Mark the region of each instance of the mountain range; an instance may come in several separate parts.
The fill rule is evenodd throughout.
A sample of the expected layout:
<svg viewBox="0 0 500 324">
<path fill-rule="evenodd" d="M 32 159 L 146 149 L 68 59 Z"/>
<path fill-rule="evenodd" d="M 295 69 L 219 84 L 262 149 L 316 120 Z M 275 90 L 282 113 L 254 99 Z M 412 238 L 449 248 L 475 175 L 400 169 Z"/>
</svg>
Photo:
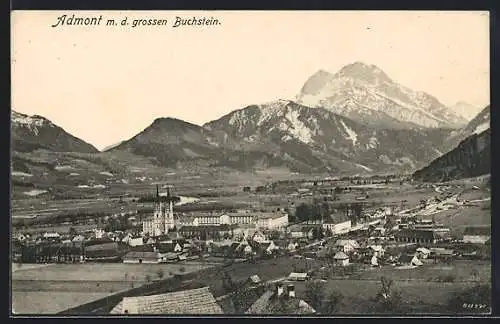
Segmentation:
<svg viewBox="0 0 500 324">
<path fill-rule="evenodd" d="M 453 111 L 431 95 L 424 92 L 414 91 L 395 82 L 377 66 L 365 64 L 361 62 L 355 62 L 344 67 L 334 74 L 321 70 L 310 77 L 303 86 L 297 98 L 297 102 L 312 107 L 322 107 L 361 123 L 372 126 L 384 128 L 413 128 L 417 127 L 436 128 L 460 128 L 466 124 L 467 120 Z"/>
<path fill-rule="evenodd" d="M 97 153 L 98 151 L 94 146 L 68 133 L 63 129 L 42 116 L 29 116 L 13 111 L 11 113 L 11 143 L 13 150 L 23 152 L 29 152 L 38 149 L 45 149 L 60 152 L 72 152 Z"/>
<path fill-rule="evenodd" d="M 361 173 L 413 171 L 419 169 L 453 149 L 456 145 L 475 132 L 479 132 L 489 120 L 489 107 L 485 108 L 476 118 L 469 122 L 428 94 L 411 90 L 394 82 L 378 67 L 357 62 L 345 67 L 335 74 L 319 71 L 306 81 L 295 101 L 281 100 L 248 106 L 225 115 L 201 126 L 172 118 L 158 118 L 149 126 L 135 136 L 112 146 L 99 153 L 96 148 L 66 132 L 60 127 L 40 116 L 27 116 L 13 111 L 11 116 L 12 132 L 12 149 L 14 156 L 23 161 L 23 170 L 30 170 L 30 156 L 41 151 L 56 152 L 73 152 L 92 155 L 92 161 L 112 159 L 117 162 L 117 156 L 137 157 L 140 161 L 144 158 L 159 167 L 178 168 L 194 167 L 201 168 L 225 167 L 245 171 L 278 167 L 285 167 L 292 171 L 307 173 Z"/>
</svg>

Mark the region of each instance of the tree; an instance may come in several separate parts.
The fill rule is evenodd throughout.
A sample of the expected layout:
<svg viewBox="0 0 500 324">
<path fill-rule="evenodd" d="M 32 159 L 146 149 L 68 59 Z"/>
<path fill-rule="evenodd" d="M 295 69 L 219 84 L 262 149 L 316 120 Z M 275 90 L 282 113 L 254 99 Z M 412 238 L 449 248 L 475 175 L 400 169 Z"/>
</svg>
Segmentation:
<svg viewBox="0 0 500 324">
<path fill-rule="evenodd" d="M 222 284 L 224 289 L 226 293 L 232 292 L 236 287 L 231 277 L 227 271 L 224 271 L 222 278 Z"/>
<path fill-rule="evenodd" d="M 374 300 L 377 302 L 377 311 L 384 313 L 398 313 L 401 311 L 402 301 L 401 296 L 398 292 L 393 290 L 393 281 L 385 277 L 381 277 L 381 287 Z"/>
<path fill-rule="evenodd" d="M 77 235 L 77 232 L 75 228 L 74 227 L 70 227 L 69 231 L 69 235 L 73 237 L 73 236 Z"/>
<path fill-rule="evenodd" d="M 311 281 L 306 284 L 305 298 L 308 303 L 315 309 L 317 313 L 324 314 L 330 314 L 335 313 L 338 309 L 338 305 L 343 299 L 343 295 L 340 293 L 335 291 L 327 294 L 325 290 L 325 286 L 320 280 L 314 280 L 316 281 Z"/>
<path fill-rule="evenodd" d="M 306 286 L 305 297 L 306 301 L 318 312 L 320 308 L 321 310 L 322 303 L 325 297 L 325 285 L 321 282 L 318 280 L 314 280 L 316 281 L 311 281 L 307 282 Z"/>
<path fill-rule="evenodd" d="M 339 305 L 342 301 L 344 297 L 341 293 L 337 291 L 333 291 L 324 299 L 320 309 L 320 313 L 325 314 L 333 314 L 338 311 Z"/>
<path fill-rule="evenodd" d="M 148 273 L 145 277 L 146 282 L 149 282 L 147 283 L 151 282 L 151 277 Z"/>
<path fill-rule="evenodd" d="M 308 220 L 310 217 L 311 212 L 309 208 L 309 206 L 304 203 L 302 203 L 298 206 L 297 207 L 295 213 L 295 217 L 297 222 L 302 222 Z"/>
<path fill-rule="evenodd" d="M 156 275 L 157 273 L 158 278 L 161 279 L 164 277 L 164 271 L 162 269 L 158 269 Z"/>
</svg>

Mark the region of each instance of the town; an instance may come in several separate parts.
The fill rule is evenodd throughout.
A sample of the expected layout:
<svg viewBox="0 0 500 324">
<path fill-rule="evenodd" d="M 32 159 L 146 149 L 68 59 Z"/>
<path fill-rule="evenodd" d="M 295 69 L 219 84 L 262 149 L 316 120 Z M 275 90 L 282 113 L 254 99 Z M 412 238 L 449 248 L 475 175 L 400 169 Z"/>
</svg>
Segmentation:
<svg viewBox="0 0 500 324">
<path fill-rule="evenodd" d="M 182 204 L 183 197 L 175 196 L 173 185 L 151 187 L 151 194 L 144 198 L 153 207 L 144 215 L 135 210 L 108 215 L 79 233 L 77 224 L 64 232 L 44 231 L 44 224 L 38 232 L 24 233 L 19 226 L 13 236 L 12 260 L 20 271 L 14 271 L 13 280 L 23 286 L 30 280 L 41 278 L 44 269 L 35 265 L 57 264 L 67 271 L 75 271 L 75 276 L 84 276 L 83 272 L 103 271 L 103 277 L 95 273 L 86 282 L 97 282 L 97 291 L 105 295 L 101 302 L 93 300 L 59 310 L 71 313 L 100 312 L 115 314 L 120 300 L 147 298 L 152 294 L 158 298 L 173 298 L 181 287 L 194 287 L 209 295 L 218 313 L 267 313 L 269 309 L 254 310 L 257 299 L 269 297 L 266 292 L 279 289 L 279 294 L 304 298 L 316 282 L 343 282 L 369 280 L 384 289 L 391 278 L 402 278 L 428 285 L 433 283 L 476 282 L 489 279 L 491 233 L 489 226 L 466 226 L 460 236 L 451 228 L 436 220 L 436 216 L 450 210 L 460 213 L 490 201 L 480 197 L 485 185 L 415 184 L 407 177 L 377 179 L 328 179 L 297 182 L 282 181 L 263 186 L 241 188 L 241 194 L 262 198 L 280 193 L 280 197 L 288 197 L 282 205 L 269 208 L 178 211 L 187 206 L 198 206 L 203 202 L 196 198 Z M 430 197 L 410 202 L 406 199 L 386 201 L 377 198 L 383 190 L 416 187 L 433 193 Z M 309 304 L 305 309 L 286 309 L 292 313 L 324 313 L 326 306 L 313 302 Z M 261 294 L 242 302 L 233 300 L 242 298 L 243 291 Z M 412 306 L 413 311 L 437 306 L 424 305 Z M 119 312 L 142 312 L 121 306 Z M 58 280 L 48 275 L 51 284 Z M 64 280 L 76 281 L 66 274 Z M 196 308 L 191 304 L 183 312 Z M 342 311 L 342 307 L 336 305 L 335 312 Z M 109 304 L 113 298 L 117 299 L 116 305 Z M 143 291 L 135 296 L 137 288 Z"/>
</svg>

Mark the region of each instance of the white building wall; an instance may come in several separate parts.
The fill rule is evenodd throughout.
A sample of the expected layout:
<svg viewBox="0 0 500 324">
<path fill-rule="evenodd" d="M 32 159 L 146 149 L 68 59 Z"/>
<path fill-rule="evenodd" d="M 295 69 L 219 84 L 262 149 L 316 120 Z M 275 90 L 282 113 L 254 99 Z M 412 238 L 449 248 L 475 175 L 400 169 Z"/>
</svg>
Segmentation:
<svg viewBox="0 0 500 324">
<path fill-rule="evenodd" d="M 465 243 L 480 244 L 484 244 L 491 238 L 487 236 L 475 235 L 464 235 L 463 240 Z"/>
</svg>

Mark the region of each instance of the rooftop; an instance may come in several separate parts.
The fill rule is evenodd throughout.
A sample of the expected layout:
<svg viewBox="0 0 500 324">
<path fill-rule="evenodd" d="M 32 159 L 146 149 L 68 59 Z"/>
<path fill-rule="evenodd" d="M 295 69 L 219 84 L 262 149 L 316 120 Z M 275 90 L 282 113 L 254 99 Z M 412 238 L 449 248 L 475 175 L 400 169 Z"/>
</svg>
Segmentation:
<svg viewBox="0 0 500 324">
<path fill-rule="evenodd" d="M 224 314 L 221 308 L 217 303 L 209 288 L 205 287 L 196 289 L 173 292 L 157 295 L 133 297 L 124 297 L 121 302 L 112 309 L 111 314 Z"/>
</svg>

